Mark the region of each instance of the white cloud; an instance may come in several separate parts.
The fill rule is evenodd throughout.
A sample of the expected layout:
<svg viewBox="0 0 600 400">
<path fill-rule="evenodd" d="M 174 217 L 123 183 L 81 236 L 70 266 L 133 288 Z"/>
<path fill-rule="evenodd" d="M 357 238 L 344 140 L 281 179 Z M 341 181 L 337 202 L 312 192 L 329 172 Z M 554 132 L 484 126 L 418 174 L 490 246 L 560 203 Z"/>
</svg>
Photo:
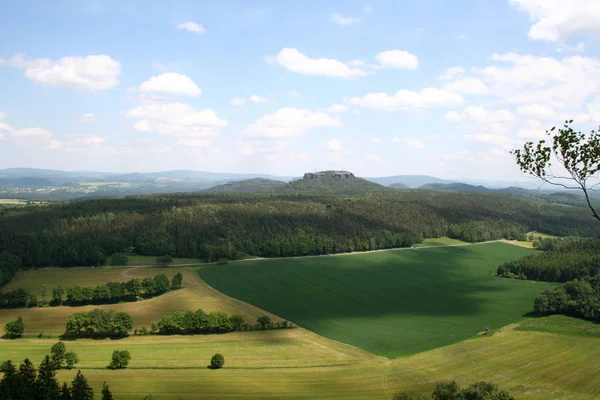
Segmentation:
<svg viewBox="0 0 600 400">
<path fill-rule="evenodd" d="M 368 5 L 363 8 L 363 12 L 367 14 L 371 14 L 374 10 L 374 7 L 370 5 Z"/>
<path fill-rule="evenodd" d="M 516 103 L 528 103 L 549 104 L 557 108 L 568 109 L 579 106 L 592 94 L 600 91 L 600 60 L 591 57 L 575 56 L 566 57 L 561 60 L 550 57 L 541 57 L 511 53 L 505 54 L 492 54 L 491 59 L 496 62 L 510 64 L 506 66 L 495 65 L 475 70 L 488 85 L 491 94 L 499 96 L 505 101 Z"/>
<path fill-rule="evenodd" d="M 332 13 L 329 18 L 330 22 L 345 26 L 347 26 L 351 25 L 360 21 L 360 18 L 352 17 L 345 17 L 341 15 L 338 13 Z"/>
<path fill-rule="evenodd" d="M 177 73 L 169 72 L 151 78 L 147 81 L 142 83 L 140 86 L 140 91 L 145 93 L 160 92 L 174 94 L 184 94 L 193 97 L 197 97 L 201 95 L 202 91 L 193 80 L 186 76 Z"/>
<path fill-rule="evenodd" d="M 369 154 L 365 156 L 365 160 L 366 159 L 370 161 L 377 162 L 381 161 L 381 156 L 373 154 Z"/>
<path fill-rule="evenodd" d="M 180 139 L 178 143 L 185 146 L 192 147 L 208 147 L 212 144 L 211 140 L 207 139 Z"/>
<path fill-rule="evenodd" d="M 444 80 L 450 80 L 462 75 L 466 72 L 465 69 L 459 66 L 455 66 L 455 67 L 448 68 L 445 72 L 445 73 L 439 76 L 439 79 Z"/>
<path fill-rule="evenodd" d="M 551 119 L 555 119 L 557 114 L 553 109 L 547 106 L 538 104 L 528 104 L 517 108 L 517 114 L 526 117 L 530 118 L 546 120 Z"/>
<path fill-rule="evenodd" d="M 296 135 L 304 132 L 309 129 L 319 127 L 335 127 L 341 125 L 339 117 L 330 115 L 322 112 L 315 112 L 292 108 L 281 108 L 276 113 L 266 115 L 254 123 L 249 125 L 241 132 L 241 136 L 252 137 L 284 138 Z"/>
<path fill-rule="evenodd" d="M 517 133 L 517 136 L 524 139 L 542 139 L 546 137 L 545 129 L 543 128 L 541 123 L 537 120 L 529 120 L 526 127 L 521 128 Z"/>
<path fill-rule="evenodd" d="M 357 105 L 369 108 L 387 111 L 393 111 L 417 109 L 431 107 L 446 107 L 455 106 L 463 104 L 464 99 L 459 94 L 436 88 L 425 88 L 418 92 L 407 90 L 400 90 L 393 95 L 389 95 L 386 93 L 371 93 L 361 97 L 354 97 L 349 100 L 351 104 Z"/>
<path fill-rule="evenodd" d="M 446 84 L 442 86 L 442 89 L 453 92 L 463 94 L 479 94 L 483 95 L 488 93 L 488 87 L 480 80 L 476 78 L 464 78 Z"/>
<path fill-rule="evenodd" d="M 509 0 L 510 4 L 521 11 L 527 12 L 534 23 L 531 27 L 528 33 L 529 38 L 536 40 L 557 41 L 573 36 L 595 35 L 600 37 L 600 3 L 593 0 Z"/>
<path fill-rule="evenodd" d="M 328 107 L 325 111 L 333 113 L 338 113 L 346 111 L 348 108 L 348 107 L 342 104 L 333 104 L 332 106 Z"/>
<path fill-rule="evenodd" d="M 401 138 L 395 137 L 391 139 L 393 140 L 392 141 L 396 143 L 402 143 L 406 145 L 411 148 L 417 149 L 426 147 L 424 143 L 420 140 L 415 138 Z"/>
<path fill-rule="evenodd" d="M 193 22 L 189 21 L 191 22 L 186 22 L 178 25 L 176 29 L 181 29 L 189 31 L 195 33 L 205 33 L 205 28 L 200 24 Z"/>
<path fill-rule="evenodd" d="M 84 57 L 64 57 L 56 61 L 48 59 L 36 59 L 26 60 L 22 54 L 10 58 L 9 65 L 15 68 L 25 69 L 24 75 L 29 79 L 41 84 L 70 87 L 81 89 L 96 90 L 105 90 L 113 87 L 117 85 L 119 81 L 117 79 L 121 72 L 121 64 L 107 55 L 92 55 Z"/>
<path fill-rule="evenodd" d="M 565 52 L 583 52 L 585 49 L 585 44 L 582 42 L 580 42 L 576 45 L 569 45 L 564 43 L 555 50 L 560 53 Z"/>
<path fill-rule="evenodd" d="M 165 147 L 159 147 L 151 148 L 150 151 L 151 152 L 155 154 L 164 154 L 168 153 L 172 151 L 172 147 L 168 146 L 163 146 Z"/>
<path fill-rule="evenodd" d="M 231 104 L 235 106 L 240 106 L 245 104 L 246 103 L 246 99 L 242 98 L 234 98 L 231 100 Z"/>
<path fill-rule="evenodd" d="M 600 96 L 596 96 L 594 102 L 588 104 L 587 107 L 587 111 L 589 115 L 589 118 L 596 123 L 600 123 Z"/>
<path fill-rule="evenodd" d="M 142 132 L 152 132 L 177 136 L 190 137 L 204 137 L 215 136 L 219 135 L 218 128 L 228 126 L 227 121 L 218 118 L 213 109 L 207 109 L 199 111 L 189 105 L 181 103 L 166 103 L 164 104 L 147 104 L 134 108 L 126 113 L 126 117 L 138 119 L 140 120 L 133 125 L 135 129 Z"/>
<path fill-rule="evenodd" d="M 37 127 L 35 128 L 28 128 L 17 130 L 12 130 L 11 135 L 18 138 L 33 137 L 38 137 L 49 138 L 53 136 L 52 132 L 46 129 Z"/>
<path fill-rule="evenodd" d="M 49 146 L 50 149 L 59 149 L 64 147 L 64 143 L 62 141 L 56 140 L 51 140 Z"/>
<path fill-rule="evenodd" d="M 512 122 L 514 118 L 513 114 L 508 110 L 504 109 L 498 110 L 486 110 L 485 108 L 476 106 L 468 106 L 462 113 L 452 112 L 446 113 L 443 118 L 448 121 L 460 121 L 468 119 L 478 122 L 488 123 L 505 123 Z"/>
<path fill-rule="evenodd" d="M 376 58 L 382 68 L 402 68 L 414 70 L 418 68 L 419 62 L 417 57 L 413 54 L 407 51 L 403 50 L 389 50 L 377 54 Z"/>
<path fill-rule="evenodd" d="M 255 103 L 266 103 L 270 101 L 267 98 L 255 95 L 252 95 L 249 100 Z"/>
<path fill-rule="evenodd" d="M 84 121 L 89 121 L 93 119 L 94 118 L 94 114 L 92 113 L 86 113 L 81 116 L 81 119 Z"/>
<path fill-rule="evenodd" d="M 338 152 L 342 150 L 342 146 L 340 141 L 336 139 L 332 139 L 325 143 L 325 145 L 329 150 Z"/>
<path fill-rule="evenodd" d="M 308 75 L 326 76 L 344 78 L 352 78 L 369 75 L 362 68 L 352 68 L 344 63 L 334 59 L 321 58 L 317 59 L 311 59 L 296 49 L 294 48 L 283 48 L 273 59 L 280 65 L 293 72 Z"/>
<path fill-rule="evenodd" d="M 381 140 L 377 138 L 372 138 L 371 141 L 372 143 L 376 144 L 381 142 Z"/>
<path fill-rule="evenodd" d="M 82 138 L 77 141 L 88 144 L 99 144 L 104 142 L 105 140 L 104 138 L 96 136 L 91 136 L 93 137 Z"/>
</svg>

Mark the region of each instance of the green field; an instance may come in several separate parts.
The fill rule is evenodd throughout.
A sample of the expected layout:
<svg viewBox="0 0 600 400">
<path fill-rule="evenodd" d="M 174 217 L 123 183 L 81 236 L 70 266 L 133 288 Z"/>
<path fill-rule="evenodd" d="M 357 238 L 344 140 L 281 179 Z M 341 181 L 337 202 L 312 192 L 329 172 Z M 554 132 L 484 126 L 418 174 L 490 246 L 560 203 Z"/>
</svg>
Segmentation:
<svg viewBox="0 0 600 400">
<path fill-rule="evenodd" d="M 300 328 L 291 330 L 236 333 L 222 335 L 157 337 L 133 337 L 121 340 L 81 340 L 66 343 L 68 349 L 76 351 L 81 359 L 79 366 L 98 394 L 103 381 L 108 381 L 117 400 L 138 400 L 150 393 L 158 400 L 235 399 L 344 399 L 389 400 L 392 393 L 404 389 L 430 394 L 439 379 L 455 379 L 464 385 L 482 379 L 494 381 L 511 392 L 519 399 L 596 399 L 600 394 L 600 378 L 597 361 L 600 357 L 600 339 L 533 331 L 521 331 L 518 327 L 510 326 L 489 337 L 476 338 L 409 357 L 391 360 L 319 336 Z M 0 339 L 0 359 L 20 360 L 28 356 L 37 364 L 56 341 L 46 339 L 21 339 L 9 341 Z M 132 354 L 130 369 L 113 372 L 105 368 L 112 350 L 127 348 Z M 218 351 L 225 355 L 226 362 L 224 370 L 213 371 L 206 368 L 211 355 Z M 545 326 L 557 322 L 551 317 L 528 321 Z M 76 371 L 59 371 L 59 379 L 71 381 Z M 581 322 L 592 327 L 591 322 Z"/>
<path fill-rule="evenodd" d="M 197 270 L 203 280 L 221 292 L 264 309 L 324 336 L 388 357 L 400 357 L 452 344 L 473 337 L 487 328 L 496 329 L 520 320 L 531 310 L 534 297 L 553 284 L 503 279 L 492 275 L 500 263 L 534 253 L 530 250 L 503 243 L 489 243 L 479 245 L 379 252 L 341 257 L 323 257 L 300 259 L 251 261 L 245 263 L 216 266 L 201 266 Z"/>
<path fill-rule="evenodd" d="M 415 244 L 415 247 L 438 246 L 455 245 L 463 245 L 469 243 L 459 240 L 446 237 L 441 237 L 437 238 L 428 238 L 424 239 L 421 243 Z"/>
</svg>

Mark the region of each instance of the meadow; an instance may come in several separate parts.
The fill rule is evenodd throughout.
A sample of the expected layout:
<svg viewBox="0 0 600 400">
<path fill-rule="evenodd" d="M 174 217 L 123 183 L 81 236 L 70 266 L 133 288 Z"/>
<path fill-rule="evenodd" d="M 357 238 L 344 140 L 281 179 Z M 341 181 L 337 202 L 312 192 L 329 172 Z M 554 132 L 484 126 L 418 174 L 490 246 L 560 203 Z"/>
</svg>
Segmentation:
<svg viewBox="0 0 600 400">
<path fill-rule="evenodd" d="M 200 266 L 197 270 L 203 280 L 221 292 L 269 311 L 324 336 L 391 358 L 409 355 L 466 340 L 487 328 L 497 329 L 520 320 L 531 310 L 535 296 L 553 284 L 505 279 L 495 276 L 496 267 L 502 262 L 519 258 L 535 251 L 499 242 L 476 245 L 389 251 L 340 257 L 321 257 L 301 259 L 248 261 L 244 263 L 215 266 Z"/>
</svg>

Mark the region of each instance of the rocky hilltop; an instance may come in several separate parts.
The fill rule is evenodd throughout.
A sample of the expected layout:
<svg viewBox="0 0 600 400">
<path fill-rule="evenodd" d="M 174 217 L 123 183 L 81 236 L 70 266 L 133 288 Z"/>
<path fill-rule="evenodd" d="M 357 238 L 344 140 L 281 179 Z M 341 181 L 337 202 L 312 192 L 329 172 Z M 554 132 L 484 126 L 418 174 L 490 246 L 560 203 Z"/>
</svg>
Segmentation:
<svg viewBox="0 0 600 400">
<path fill-rule="evenodd" d="M 350 172 L 346 171 L 322 171 L 320 172 L 308 172 L 304 174 L 303 179 L 306 180 L 329 178 L 346 179 L 355 178 L 354 174 Z"/>
</svg>

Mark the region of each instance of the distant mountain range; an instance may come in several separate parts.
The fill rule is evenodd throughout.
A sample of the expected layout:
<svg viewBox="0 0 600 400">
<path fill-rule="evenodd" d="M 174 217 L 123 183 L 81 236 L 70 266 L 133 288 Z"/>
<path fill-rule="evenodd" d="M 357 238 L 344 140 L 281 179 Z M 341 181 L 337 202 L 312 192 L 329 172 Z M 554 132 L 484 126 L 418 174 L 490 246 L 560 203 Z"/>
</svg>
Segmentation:
<svg viewBox="0 0 600 400">
<path fill-rule="evenodd" d="M 28 168 L 10 168 L 0 170 L 0 198 L 13 198 L 55 200 L 69 200 L 81 198 L 112 197 L 164 193 L 204 191 L 213 192 L 250 192 L 268 190 L 274 190 L 286 192 L 298 192 L 345 193 L 349 194 L 397 189 L 417 189 L 478 192 L 495 192 L 538 196 L 556 193 L 557 189 L 549 190 L 532 190 L 512 185 L 496 186 L 502 182 L 495 182 L 493 188 L 485 185 L 448 180 L 426 175 L 399 175 L 384 177 L 359 178 L 346 171 L 325 171 L 318 173 L 308 173 L 302 178 L 290 176 L 279 176 L 264 174 L 240 173 L 224 173 L 184 170 L 143 173 L 113 173 L 93 171 L 66 171 Z M 568 203 L 578 203 L 578 200 L 568 197 L 562 197 Z"/>
</svg>

